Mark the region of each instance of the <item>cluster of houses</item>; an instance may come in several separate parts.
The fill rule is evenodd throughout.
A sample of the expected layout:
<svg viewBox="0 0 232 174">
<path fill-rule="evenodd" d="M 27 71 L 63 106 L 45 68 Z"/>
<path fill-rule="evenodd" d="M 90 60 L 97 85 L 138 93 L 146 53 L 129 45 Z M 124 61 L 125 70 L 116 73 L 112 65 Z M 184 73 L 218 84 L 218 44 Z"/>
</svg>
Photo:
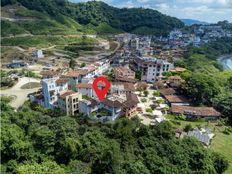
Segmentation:
<svg viewBox="0 0 232 174">
<path fill-rule="evenodd" d="M 95 77 L 101 76 L 110 68 L 110 64 L 108 61 L 98 62 L 77 70 L 71 70 L 65 73 L 58 71 L 41 71 L 42 77 L 42 90 L 30 95 L 31 102 L 35 102 L 47 108 L 52 109 L 58 108 L 68 115 L 76 115 L 80 113 L 89 117 L 95 118 L 102 121 L 113 120 L 121 116 L 132 118 L 142 111 L 139 106 L 140 102 L 137 95 L 136 90 L 143 90 L 147 88 L 149 82 L 153 82 L 154 81 L 143 77 L 142 82 L 135 79 L 135 72 L 131 70 L 128 66 L 115 67 L 112 69 L 113 75 L 113 81 L 105 99 L 101 103 L 99 100 L 95 92 L 92 87 L 92 84 Z M 221 114 L 211 107 L 199 107 L 191 106 L 191 101 L 185 97 L 178 94 L 177 90 L 179 86 L 183 81 L 180 76 L 171 76 L 164 82 L 158 79 L 155 80 L 154 86 L 160 93 L 170 107 L 170 112 L 177 115 L 185 115 L 189 118 L 202 118 L 212 120 L 220 118 Z M 185 71 L 184 68 L 172 67 L 166 71 L 181 72 Z M 98 88 L 104 88 L 105 86 L 104 82 L 98 82 Z M 159 67 L 161 70 L 163 67 Z M 145 88 L 141 87 L 145 85 Z"/>
<path fill-rule="evenodd" d="M 39 104 L 46 108 L 53 109 L 58 108 L 64 112 L 68 115 L 76 115 L 77 113 L 81 113 L 87 116 L 92 117 L 98 118 L 100 120 L 114 120 L 118 117 L 122 115 L 126 116 L 130 118 L 137 114 L 137 109 L 138 99 L 135 93 L 136 87 L 135 73 L 123 67 L 113 69 L 115 76 L 115 81 L 111 83 L 111 86 L 106 98 L 101 102 L 100 102 L 95 93 L 92 87 L 92 85 L 94 78 L 101 75 L 109 69 L 110 65 L 108 61 L 103 62 L 97 62 L 81 69 L 76 70 L 72 70 L 66 73 L 62 73 L 58 71 L 45 71 L 41 72 L 42 76 L 42 90 L 30 95 L 30 100 Z M 101 82 L 97 84 L 99 88 L 104 88 L 105 84 Z M 121 77 L 128 77 L 125 79 Z M 130 81 L 133 80 L 133 83 Z"/>
<path fill-rule="evenodd" d="M 188 98 L 180 93 L 178 90 L 180 86 L 183 82 L 184 81 L 180 76 L 176 75 L 175 76 L 171 76 L 166 80 L 161 80 L 156 82 L 155 84 L 155 88 L 159 90 L 161 95 L 166 101 L 166 102 L 170 107 L 170 113 L 174 114 L 175 115 L 185 115 L 187 118 L 192 119 L 198 119 L 215 120 L 219 119 L 222 115 L 212 107 L 210 107 L 196 106 L 192 105 L 191 99 Z M 176 72 L 182 72 L 186 70 L 183 68 L 176 68 L 171 71 Z"/>
<path fill-rule="evenodd" d="M 133 34 L 125 33 L 127 34 L 121 34 L 114 36 L 116 40 L 124 45 L 116 54 L 117 59 L 115 59 L 115 63 L 119 64 L 126 63 L 132 58 L 137 57 L 155 57 L 161 59 L 166 59 L 170 61 L 175 61 L 180 59 L 184 54 L 187 50 L 186 49 L 187 46 L 192 45 L 196 47 L 199 47 L 205 44 L 218 38 L 225 37 L 232 37 L 232 32 L 228 30 L 223 29 L 221 25 L 195 25 L 192 31 L 183 31 L 179 29 L 174 29 L 170 32 L 168 36 L 164 37 L 165 36 L 157 37 L 152 35 L 150 36 L 141 36 Z"/>
<path fill-rule="evenodd" d="M 114 120 L 121 115 L 130 118 L 136 115 L 140 112 L 139 105 L 140 102 L 137 96 L 136 91 L 142 83 L 150 83 L 155 84 L 156 89 L 160 91 L 161 95 L 170 107 L 170 112 L 177 115 L 185 115 L 189 118 L 195 118 L 216 119 L 220 118 L 221 114 L 211 107 L 198 107 L 192 106 L 191 101 L 184 96 L 179 94 L 177 89 L 183 81 L 179 75 L 169 77 L 164 83 L 163 80 L 163 74 L 166 72 L 174 72 L 177 74 L 186 70 L 184 68 L 174 67 L 174 62 L 184 55 L 185 51 L 185 47 L 190 44 L 197 46 L 202 44 L 203 36 L 215 31 L 222 32 L 225 30 L 215 26 L 208 28 L 199 26 L 192 34 L 185 33 L 175 28 L 167 37 L 139 36 L 132 34 L 120 34 L 113 37 L 123 45 L 115 53 L 113 63 L 109 60 L 104 60 L 96 62 L 82 68 L 66 72 L 54 71 L 42 71 L 42 88 L 43 89 L 30 96 L 30 100 L 50 109 L 59 108 L 68 115 L 75 115 L 81 113 L 87 116 L 96 118 L 100 120 Z M 98 99 L 92 87 L 93 79 L 101 75 L 112 69 L 113 77 L 113 81 L 105 99 L 101 103 Z M 101 47 L 108 49 L 110 43 L 103 39 Z M 40 57 L 44 55 L 38 50 L 35 56 Z M 98 88 L 104 88 L 105 83 L 99 83 Z"/>
</svg>

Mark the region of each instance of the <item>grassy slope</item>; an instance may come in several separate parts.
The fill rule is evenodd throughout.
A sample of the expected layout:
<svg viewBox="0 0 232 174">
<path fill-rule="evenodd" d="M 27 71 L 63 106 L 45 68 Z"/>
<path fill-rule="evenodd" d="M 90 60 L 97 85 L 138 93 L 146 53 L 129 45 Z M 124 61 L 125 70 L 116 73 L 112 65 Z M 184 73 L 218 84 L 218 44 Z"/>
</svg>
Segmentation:
<svg viewBox="0 0 232 174">
<path fill-rule="evenodd" d="M 216 130 L 216 137 L 213 139 L 211 147 L 213 151 L 220 153 L 225 156 L 228 161 L 229 161 L 230 165 L 229 169 L 224 173 L 226 174 L 231 174 L 232 172 L 232 137 L 231 133 L 230 135 L 226 135 L 220 131 L 223 131 L 221 130 Z"/>
<path fill-rule="evenodd" d="M 25 48 L 32 47 L 38 47 L 42 48 L 51 46 L 56 45 L 76 44 L 82 44 L 83 42 L 83 40 L 81 36 L 26 36 L 28 37 L 24 37 L 6 38 L 2 39 L 2 45 L 11 46 L 20 46 Z M 88 38 L 84 40 L 86 41 L 85 42 L 89 44 L 93 44 L 97 41 L 93 38 Z"/>
<path fill-rule="evenodd" d="M 10 11 L 11 7 L 6 6 L 8 7 L 3 7 L 4 14 L 8 13 L 8 17 L 15 19 L 21 19 L 18 21 L 1 21 L 2 28 L 1 32 L 2 36 L 7 36 L 11 34 L 20 34 L 29 33 L 37 35 L 40 34 L 54 34 L 52 35 L 59 34 L 76 34 L 81 33 L 79 32 L 83 30 L 83 27 L 71 18 L 62 16 L 57 16 L 53 18 L 52 18 L 48 15 L 46 13 L 42 13 L 37 11 L 29 10 L 23 7 L 14 7 L 14 11 L 12 12 Z"/>
</svg>

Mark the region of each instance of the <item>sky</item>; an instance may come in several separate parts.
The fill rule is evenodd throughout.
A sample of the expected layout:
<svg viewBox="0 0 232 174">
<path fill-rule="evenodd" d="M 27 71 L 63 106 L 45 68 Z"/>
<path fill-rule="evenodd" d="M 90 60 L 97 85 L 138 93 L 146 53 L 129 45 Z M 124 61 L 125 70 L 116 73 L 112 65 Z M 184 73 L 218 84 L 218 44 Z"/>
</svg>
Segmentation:
<svg viewBox="0 0 232 174">
<path fill-rule="evenodd" d="M 232 0 L 101 0 L 103 1 L 110 5 L 117 7 L 128 7 L 126 8 L 138 7 L 149 8 L 157 10 L 165 14 L 176 17 L 182 19 L 194 19 L 211 23 L 215 23 L 219 21 L 226 20 L 232 22 Z M 69 1 L 76 2 L 85 2 L 89 0 L 71 0 Z"/>
</svg>

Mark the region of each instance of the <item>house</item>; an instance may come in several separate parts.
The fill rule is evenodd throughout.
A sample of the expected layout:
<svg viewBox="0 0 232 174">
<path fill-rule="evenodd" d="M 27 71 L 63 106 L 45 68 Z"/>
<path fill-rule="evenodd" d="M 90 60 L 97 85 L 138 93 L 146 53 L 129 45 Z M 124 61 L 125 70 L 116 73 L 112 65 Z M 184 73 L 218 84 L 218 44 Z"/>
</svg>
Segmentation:
<svg viewBox="0 0 232 174">
<path fill-rule="evenodd" d="M 77 90 L 76 91 L 81 94 L 84 95 L 88 96 L 89 97 L 93 97 L 93 93 L 92 84 L 86 83 L 80 83 L 78 84 L 77 84 L 76 88 Z"/>
<path fill-rule="evenodd" d="M 187 136 L 191 137 L 195 137 L 197 139 L 202 143 L 207 146 L 209 146 L 212 139 L 215 135 L 208 130 L 201 128 L 203 129 L 199 129 L 197 128 L 193 130 L 188 132 L 187 135 Z"/>
<path fill-rule="evenodd" d="M 135 79 L 135 72 L 128 68 L 124 67 L 117 67 L 113 69 L 114 77 L 115 77 L 115 81 L 130 82 L 134 83 L 138 80 Z"/>
<path fill-rule="evenodd" d="M 148 88 L 148 84 L 145 82 L 138 82 L 134 85 L 136 90 L 146 90 Z"/>
<path fill-rule="evenodd" d="M 57 106 L 58 95 L 68 90 L 68 80 L 60 78 L 59 75 L 60 74 L 56 71 L 42 71 L 41 73 L 43 77 L 41 81 L 42 87 L 42 91 L 44 98 L 44 107 L 52 109 L 52 108 L 56 108 Z"/>
<path fill-rule="evenodd" d="M 42 50 L 33 50 L 32 52 L 32 56 L 39 59 L 40 58 L 44 58 L 44 55 Z"/>
<path fill-rule="evenodd" d="M 141 73 L 141 80 L 143 81 L 150 82 L 154 82 L 160 79 L 161 79 L 162 75 L 163 72 L 167 72 L 173 69 L 173 64 L 161 59 L 157 59 L 153 57 L 149 57 L 149 56 L 147 57 L 137 57 L 134 59 L 130 61 L 130 68 L 134 71 L 140 71 Z"/>
<path fill-rule="evenodd" d="M 75 115 L 78 113 L 79 113 L 79 100 L 81 100 L 82 96 L 82 95 L 76 92 L 72 91 L 67 91 L 62 94 L 58 96 L 58 108 L 59 108 L 68 115 L 74 116 Z"/>
<path fill-rule="evenodd" d="M 134 84 L 130 83 L 122 82 L 113 82 L 111 83 L 110 92 L 111 94 L 115 94 L 119 95 L 123 94 L 130 93 L 134 92 L 135 90 Z"/>
<path fill-rule="evenodd" d="M 177 76 L 170 76 L 168 79 L 168 85 L 173 88 L 178 88 L 184 80 L 179 76 L 175 75 Z"/>
<path fill-rule="evenodd" d="M 127 94 L 127 99 L 126 101 L 122 103 L 122 115 L 123 115 L 129 118 L 129 119 L 132 118 L 138 114 L 137 103 L 138 105 L 139 101 L 137 95 L 133 93 Z"/>
<path fill-rule="evenodd" d="M 181 73 L 187 70 L 187 69 L 180 67 L 175 67 L 174 69 L 170 70 L 170 72 L 179 73 Z"/>
<path fill-rule="evenodd" d="M 212 107 L 202 107 L 186 106 L 175 105 L 171 105 L 171 112 L 174 114 L 180 115 L 181 114 L 185 115 L 188 118 L 202 118 L 210 120 L 215 120 L 221 118 L 221 114 Z"/>
<path fill-rule="evenodd" d="M 172 88 L 163 88 L 165 89 L 161 89 L 160 92 L 160 93 L 163 97 L 167 95 L 172 95 L 176 94 L 176 90 Z"/>
<path fill-rule="evenodd" d="M 27 65 L 24 60 L 12 60 L 12 62 L 6 66 L 9 68 L 18 68 L 27 66 Z"/>
<path fill-rule="evenodd" d="M 79 112 L 85 115 L 89 116 L 92 114 L 90 113 L 96 112 L 99 108 L 99 104 L 96 100 L 92 99 L 89 100 L 83 99 L 79 101 Z"/>
<path fill-rule="evenodd" d="M 112 97 L 113 98 L 107 98 L 102 101 L 102 103 L 100 103 L 100 107 L 105 109 L 109 113 L 108 118 L 113 121 L 114 120 L 121 115 L 122 109 L 122 103 L 121 103 L 116 99 Z"/>
<path fill-rule="evenodd" d="M 170 106 L 171 105 L 190 105 L 189 101 L 186 97 L 179 95 L 164 95 L 164 97 Z"/>
<path fill-rule="evenodd" d="M 28 95 L 29 97 L 30 102 L 32 102 L 42 106 L 44 106 L 44 97 L 42 91 L 42 89 L 39 90 L 39 91 L 32 93 L 31 93 Z"/>
</svg>

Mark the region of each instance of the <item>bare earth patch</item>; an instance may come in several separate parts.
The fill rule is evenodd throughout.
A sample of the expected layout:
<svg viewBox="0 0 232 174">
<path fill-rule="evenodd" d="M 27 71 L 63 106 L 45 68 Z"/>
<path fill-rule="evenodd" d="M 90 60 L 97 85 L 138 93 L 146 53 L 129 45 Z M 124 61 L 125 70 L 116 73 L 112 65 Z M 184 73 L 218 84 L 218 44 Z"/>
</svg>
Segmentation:
<svg viewBox="0 0 232 174">
<path fill-rule="evenodd" d="M 41 84 L 37 82 L 30 82 L 28 83 L 27 83 L 21 86 L 21 89 L 30 89 L 37 88 L 41 87 Z"/>
</svg>

